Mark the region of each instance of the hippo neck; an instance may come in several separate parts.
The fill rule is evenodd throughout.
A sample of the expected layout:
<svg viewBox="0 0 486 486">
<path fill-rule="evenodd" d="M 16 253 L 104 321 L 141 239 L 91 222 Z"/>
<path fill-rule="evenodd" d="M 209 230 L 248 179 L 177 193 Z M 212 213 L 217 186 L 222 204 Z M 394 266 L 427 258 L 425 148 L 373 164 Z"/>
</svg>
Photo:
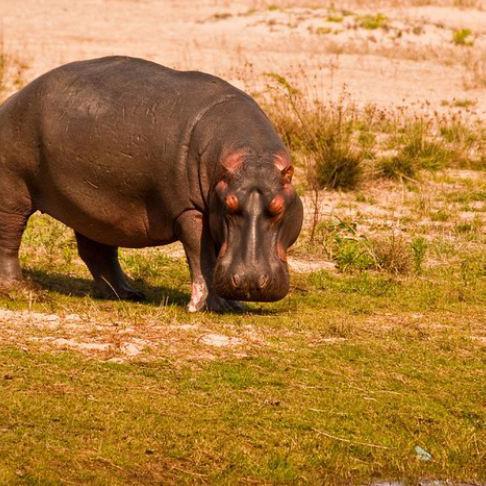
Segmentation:
<svg viewBox="0 0 486 486">
<path fill-rule="evenodd" d="M 219 181 L 224 171 L 221 162 L 224 156 L 234 151 L 246 151 L 252 155 L 249 163 L 258 164 L 260 160 L 268 160 L 278 152 L 286 151 L 285 146 L 267 117 L 257 104 L 249 97 L 241 93 L 241 96 L 232 97 L 225 102 L 214 106 L 199 122 L 193 134 L 193 153 L 197 161 L 199 174 L 201 197 L 206 208 L 210 190 Z"/>
</svg>

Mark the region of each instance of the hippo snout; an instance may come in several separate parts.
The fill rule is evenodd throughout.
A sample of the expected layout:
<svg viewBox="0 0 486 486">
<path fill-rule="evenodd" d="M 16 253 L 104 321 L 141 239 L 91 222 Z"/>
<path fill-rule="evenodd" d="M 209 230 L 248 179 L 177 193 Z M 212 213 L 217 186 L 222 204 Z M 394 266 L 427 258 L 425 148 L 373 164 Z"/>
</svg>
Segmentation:
<svg viewBox="0 0 486 486">
<path fill-rule="evenodd" d="M 232 300 L 251 301 L 274 301 L 282 299 L 288 293 L 289 287 L 288 269 L 282 264 L 275 268 L 266 268 L 258 267 L 248 268 L 240 267 L 234 268 L 218 265 L 216 268 L 213 285 L 218 295 L 224 298 Z"/>
</svg>

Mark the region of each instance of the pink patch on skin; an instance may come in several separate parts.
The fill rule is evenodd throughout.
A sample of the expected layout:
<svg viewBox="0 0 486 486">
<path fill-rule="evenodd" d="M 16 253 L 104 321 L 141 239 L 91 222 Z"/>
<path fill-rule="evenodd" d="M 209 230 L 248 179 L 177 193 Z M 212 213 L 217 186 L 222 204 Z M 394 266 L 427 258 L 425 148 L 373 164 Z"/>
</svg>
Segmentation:
<svg viewBox="0 0 486 486">
<path fill-rule="evenodd" d="M 289 158 L 286 153 L 278 152 L 280 153 L 275 154 L 274 159 L 274 163 L 277 168 L 281 171 L 282 179 L 283 177 L 284 184 L 290 184 L 291 182 L 294 171 Z"/>
<path fill-rule="evenodd" d="M 289 166 L 281 172 L 282 174 L 283 180 L 285 185 L 289 185 L 291 182 L 294 172 L 294 170 L 292 166 Z"/>
<path fill-rule="evenodd" d="M 273 198 L 269 205 L 269 211 L 275 215 L 276 215 L 282 212 L 284 208 L 285 201 L 283 196 L 279 194 Z"/>
<path fill-rule="evenodd" d="M 239 206 L 239 202 L 236 196 L 232 194 L 229 195 L 225 197 L 225 203 L 228 209 L 232 212 L 236 211 L 237 210 Z"/>
<path fill-rule="evenodd" d="M 237 171 L 243 163 L 246 152 L 245 150 L 238 150 L 224 157 L 222 161 L 222 165 L 231 173 L 233 173 Z"/>
<path fill-rule="evenodd" d="M 287 254 L 285 249 L 279 244 L 277 244 L 277 248 L 276 248 L 279 259 L 284 262 L 287 262 Z"/>
<path fill-rule="evenodd" d="M 220 193 L 221 194 L 225 192 L 228 186 L 227 182 L 223 180 L 219 181 L 215 188 L 216 192 Z"/>
<path fill-rule="evenodd" d="M 218 257 L 218 258 L 222 258 L 223 257 L 227 250 L 228 246 L 227 242 L 224 242 L 221 247 Z"/>
<path fill-rule="evenodd" d="M 290 160 L 287 154 L 283 152 L 278 152 L 274 157 L 274 163 L 278 169 L 282 171 L 291 165 Z"/>
</svg>

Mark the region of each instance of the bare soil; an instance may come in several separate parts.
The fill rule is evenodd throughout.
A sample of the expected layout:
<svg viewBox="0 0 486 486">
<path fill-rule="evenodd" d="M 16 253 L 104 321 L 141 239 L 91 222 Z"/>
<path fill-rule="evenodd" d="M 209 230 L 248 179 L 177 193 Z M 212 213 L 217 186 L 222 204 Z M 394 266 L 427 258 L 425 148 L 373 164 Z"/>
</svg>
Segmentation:
<svg viewBox="0 0 486 486">
<path fill-rule="evenodd" d="M 263 73 L 271 71 L 287 76 L 300 78 L 306 89 L 325 98 L 336 98 L 344 88 L 357 103 L 373 103 L 387 108 L 400 105 L 410 107 L 440 109 L 442 103 L 465 98 L 473 101 L 472 111 L 485 115 L 486 14 L 484 2 L 427 2 L 405 1 L 371 2 L 354 1 L 341 3 L 300 1 L 282 2 L 208 0 L 195 2 L 188 0 L 87 0 L 80 2 L 61 0 L 2 0 L 0 18 L 4 46 L 7 52 L 18 57 L 28 67 L 23 76 L 29 80 L 61 64 L 72 61 L 116 54 L 143 57 L 175 68 L 201 70 L 219 75 L 242 87 L 254 89 Z M 369 29 L 362 27 L 362 16 L 384 14 L 387 19 L 385 28 Z M 470 29 L 473 46 L 455 45 L 451 39 L 456 29 Z M 472 4 L 468 9 L 448 5 Z M 340 21 L 329 21 L 333 16 Z"/>
</svg>

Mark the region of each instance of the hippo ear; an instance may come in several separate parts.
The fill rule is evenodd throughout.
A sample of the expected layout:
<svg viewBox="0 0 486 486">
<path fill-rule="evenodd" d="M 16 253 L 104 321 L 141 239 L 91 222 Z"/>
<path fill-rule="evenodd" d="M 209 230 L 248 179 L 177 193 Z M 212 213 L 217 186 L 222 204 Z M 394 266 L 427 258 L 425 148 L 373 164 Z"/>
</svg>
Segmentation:
<svg viewBox="0 0 486 486">
<path fill-rule="evenodd" d="M 284 184 L 290 184 L 294 173 L 294 169 L 287 154 L 281 153 L 275 154 L 274 161 L 275 165 L 281 172 Z"/>
<path fill-rule="evenodd" d="M 221 162 L 226 171 L 232 174 L 236 172 L 241 166 L 243 164 L 246 152 L 241 150 L 237 150 L 228 154 L 223 157 Z"/>
</svg>

